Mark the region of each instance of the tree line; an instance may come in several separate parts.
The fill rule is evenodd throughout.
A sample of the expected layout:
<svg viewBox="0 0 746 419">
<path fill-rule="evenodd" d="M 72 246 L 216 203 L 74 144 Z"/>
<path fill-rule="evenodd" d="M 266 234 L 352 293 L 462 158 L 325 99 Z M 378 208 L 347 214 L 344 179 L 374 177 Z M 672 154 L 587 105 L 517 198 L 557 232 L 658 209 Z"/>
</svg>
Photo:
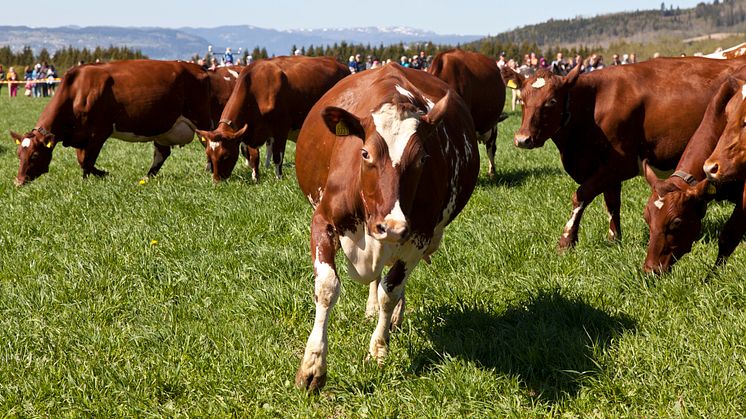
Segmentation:
<svg viewBox="0 0 746 419">
<path fill-rule="evenodd" d="M 19 52 L 13 52 L 9 46 L 4 46 L 0 48 L 0 63 L 8 67 L 13 66 L 22 69 L 26 66 L 32 66 L 37 63 L 45 62 L 54 66 L 58 69 L 58 74 L 62 74 L 67 69 L 76 65 L 81 62 L 88 63 L 98 60 L 107 61 L 149 58 L 139 51 L 125 46 L 121 47 L 110 46 L 107 48 L 97 47 L 94 49 L 83 48 L 81 49 L 70 46 L 58 50 L 52 54 L 44 47 L 36 55 L 30 46 L 24 46 Z"/>
</svg>

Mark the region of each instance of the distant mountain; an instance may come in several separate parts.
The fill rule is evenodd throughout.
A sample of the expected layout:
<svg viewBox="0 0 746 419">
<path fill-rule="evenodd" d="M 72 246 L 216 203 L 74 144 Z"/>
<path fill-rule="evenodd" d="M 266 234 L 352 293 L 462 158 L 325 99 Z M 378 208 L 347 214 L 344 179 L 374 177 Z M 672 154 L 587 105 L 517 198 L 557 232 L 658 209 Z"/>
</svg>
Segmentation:
<svg viewBox="0 0 746 419">
<path fill-rule="evenodd" d="M 270 55 L 284 55 L 289 53 L 292 46 L 315 46 L 345 42 L 372 45 L 423 42 L 431 41 L 437 44 L 462 44 L 481 38 L 481 36 L 443 35 L 406 27 L 293 30 L 283 31 L 244 25 L 240 26 L 223 26 L 212 28 L 184 28 L 173 29 L 142 27 L 113 27 L 109 26 L 91 27 L 70 26 L 51 28 L 33 28 L 22 26 L 0 26 L 0 46 L 9 45 L 14 50 L 19 50 L 28 44 L 37 54 L 44 47 L 51 53 L 64 47 L 89 48 L 115 46 L 125 46 L 141 50 L 143 54 L 155 59 L 188 59 L 196 54 L 205 55 L 209 44 L 217 52 L 229 47 L 236 51 L 240 48 L 251 50 L 257 46 L 266 48 Z"/>
</svg>

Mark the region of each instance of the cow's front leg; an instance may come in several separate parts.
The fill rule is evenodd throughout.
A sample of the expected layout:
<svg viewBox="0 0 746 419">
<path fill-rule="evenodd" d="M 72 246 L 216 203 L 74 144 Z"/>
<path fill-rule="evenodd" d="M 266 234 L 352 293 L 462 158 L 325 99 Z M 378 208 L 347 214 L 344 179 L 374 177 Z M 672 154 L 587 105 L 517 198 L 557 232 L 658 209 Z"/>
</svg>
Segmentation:
<svg viewBox="0 0 746 419">
<path fill-rule="evenodd" d="M 284 154 L 287 140 L 288 132 L 287 130 L 279 130 L 282 132 L 276 132 L 274 135 L 274 140 L 272 146 L 272 158 L 275 168 L 275 174 L 277 179 L 282 179 L 282 167 L 284 159 Z"/>
<path fill-rule="evenodd" d="M 249 146 L 245 143 L 241 142 L 240 145 L 240 149 L 245 159 L 245 165 L 251 169 L 252 175 L 252 179 L 255 183 L 259 181 L 259 150 Z"/>
<path fill-rule="evenodd" d="M 745 186 L 741 201 L 737 203 L 730 217 L 722 228 L 718 242 L 718 255 L 716 261 L 716 266 L 722 265 L 733 252 L 740 242 L 746 232 L 746 188 Z"/>
<path fill-rule="evenodd" d="M 370 341 L 369 352 L 371 358 L 376 360 L 379 365 L 382 365 L 387 353 L 393 314 L 403 297 L 406 280 L 416 264 L 414 263 L 407 265 L 401 261 L 397 261 L 389 270 L 384 278 L 380 283 L 378 290 L 378 297 L 379 313 L 378 322 Z"/>
<path fill-rule="evenodd" d="M 91 174 L 98 177 L 102 177 L 107 175 L 108 172 L 95 168 L 95 163 L 103 145 L 102 141 L 91 140 L 88 145 L 83 149 L 77 149 L 76 152 L 79 164 L 83 171 L 83 176 L 87 177 Z"/>
<path fill-rule="evenodd" d="M 380 281 L 380 277 L 369 284 L 369 292 L 366 307 L 365 315 L 366 319 L 372 320 L 376 318 L 379 312 L 378 295 L 378 289 Z M 402 295 L 392 314 L 391 325 L 392 332 L 397 329 L 402 325 L 404 313 L 406 302 L 404 290 L 403 289 Z"/>
<path fill-rule="evenodd" d="M 337 300 L 340 290 L 340 282 L 336 270 L 334 259 L 336 245 L 336 236 L 333 226 L 324 220 L 317 212 L 313 218 L 311 230 L 311 251 L 315 277 L 314 294 L 314 300 L 316 308 L 314 325 L 306 344 L 304 355 L 295 378 L 296 386 L 310 390 L 318 390 L 325 385 L 327 374 L 327 362 L 328 338 L 327 331 L 329 316 L 332 309 Z"/>
<path fill-rule="evenodd" d="M 573 209 L 570 217 L 565 226 L 561 237 L 557 247 L 561 250 L 564 250 L 572 247 L 578 242 L 578 232 L 582 215 L 588 203 L 579 199 L 579 189 L 572 196 Z"/>
<path fill-rule="evenodd" d="M 490 178 L 494 178 L 495 166 L 496 143 L 497 137 L 497 127 L 490 130 L 489 136 L 485 143 L 485 146 L 488 159 L 488 169 L 487 173 Z"/>
<path fill-rule="evenodd" d="M 620 241 L 622 237 L 621 223 L 620 219 L 621 203 L 621 193 L 622 185 L 621 182 L 615 184 L 603 192 L 605 204 L 609 218 L 609 222 L 608 241 Z"/>
</svg>

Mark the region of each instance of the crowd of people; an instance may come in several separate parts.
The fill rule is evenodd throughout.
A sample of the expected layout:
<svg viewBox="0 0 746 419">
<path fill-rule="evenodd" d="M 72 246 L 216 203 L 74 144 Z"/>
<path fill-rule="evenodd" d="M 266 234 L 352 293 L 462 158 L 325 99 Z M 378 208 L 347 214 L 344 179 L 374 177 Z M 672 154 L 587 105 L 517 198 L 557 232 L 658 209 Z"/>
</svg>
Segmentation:
<svg viewBox="0 0 746 419">
<path fill-rule="evenodd" d="M 9 97 L 15 97 L 18 95 L 19 85 L 23 85 L 23 94 L 28 97 L 48 97 L 54 95 L 56 85 L 59 81 L 58 75 L 54 66 L 46 63 L 48 62 L 42 62 L 32 66 L 26 66 L 21 77 L 14 67 L 10 67 L 6 73 L 4 67 L 0 63 L 0 93 L 2 92 L 2 88 L 7 85 Z"/>
<path fill-rule="evenodd" d="M 364 62 L 360 53 L 355 55 L 350 56 L 347 64 L 352 74 L 370 69 L 376 68 L 393 61 L 391 58 L 384 61 L 379 60 L 378 58 L 370 55 L 367 56 Z M 404 67 L 422 70 L 426 70 L 431 64 L 433 57 L 429 55 L 426 55 L 424 51 L 420 51 L 419 54 L 413 55 L 411 58 L 403 55 L 398 63 Z"/>
</svg>

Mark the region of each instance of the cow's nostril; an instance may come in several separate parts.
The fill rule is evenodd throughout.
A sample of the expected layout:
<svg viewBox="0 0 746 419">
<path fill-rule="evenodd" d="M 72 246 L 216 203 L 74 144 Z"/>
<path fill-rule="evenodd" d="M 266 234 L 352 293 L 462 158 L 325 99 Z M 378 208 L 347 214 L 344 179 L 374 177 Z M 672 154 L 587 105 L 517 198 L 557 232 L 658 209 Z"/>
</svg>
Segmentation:
<svg viewBox="0 0 746 419">
<path fill-rule="evenodd" d="M 716 174 L 719 170 L 719 165 L 716 163 L 715 163 L 707 166 L 705 169 L 708 173 L 712 174 Z"/>
<path fill-rule="evenodd" d="M 382 234 L 386 233 L 386 227 L 384 224 L 378 223 L 380 224 L 376 224 L 376 227 L 377 233 Z"/>
</svg>

